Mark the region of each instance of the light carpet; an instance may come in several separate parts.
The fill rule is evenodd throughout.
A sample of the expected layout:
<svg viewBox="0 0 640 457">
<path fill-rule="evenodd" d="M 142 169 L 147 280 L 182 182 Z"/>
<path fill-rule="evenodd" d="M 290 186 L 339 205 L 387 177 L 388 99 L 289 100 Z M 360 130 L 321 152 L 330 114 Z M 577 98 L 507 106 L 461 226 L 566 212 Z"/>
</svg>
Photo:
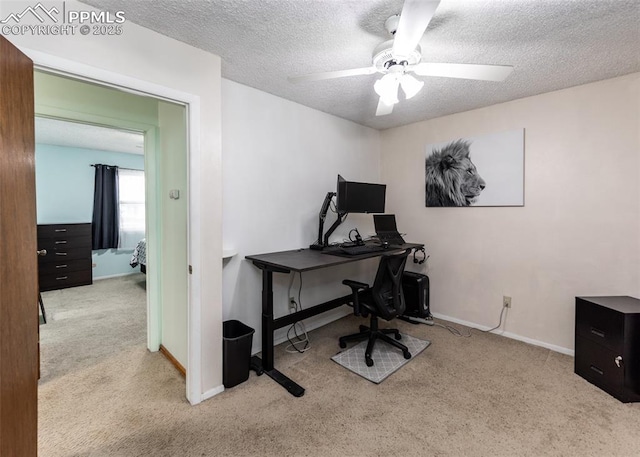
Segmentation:
<svg viewBox="0 0 640 457">
<path fill-rule="evenodd" d="M 431 342 L 418 339 L 406 334 L 401 334 L 402 338 L 401 341 L 408 349 L 412 356 L 412 359 L 405 359 L 402 352 L 398 349 L 380 340 L 376 342 L 371 354 L 374 365 L 370 367 L 366 365 L 365 357 L 365 353 L 368 341 L 363 341 L 350 348 L 340 352 L 330 358 L 340 365 L 370 381 L 378 384 L 420 354 Z"/>
<path fill-rule="evenodd" d="M 640 455 L 640 404 L 623 404 L 573 373 L 574 358 L 493 334 L 474 332 L 472 338 L 457 338 L 444 329 L 394 321 L 391 325 L 418 338 L 432 341 L 429 348 L 382 383 L 374 384 L 347 371 L 330 359 L 339 349 L 337 337 L 355 332 L 363 321 L 351 315 L 311 332 L 311 349 L 303 354 L 288 354 L 283 344 L 276 348 L 276 367 L 306 388 L 305 396 L 295 399 L 266 375 L 258 376 L 252 371 L 248 380 L 194 407 L 185 400 L 185 381 L 161 355 L 146 351 L 144 344 L 129 346 L 41 384 L 39 399 L 39 455 L 44 457 L 99 456 L 119 457 L 142 456 L 307 456 L 311 457 L 378 456 L 526 456 L 591 456 L 628 457 Z M 100 302 L 118 300 L 119 287 L 103 288 Z M 113 328 L 107 317 L 93 321 Z M 90 287 L 103 287 L 102 281 Z M 69 297 L 69 311 L 74 308 Z"/>
<path fill-rule="evenodd" d="M 138 347 L 146 347 L 146 278 L 144 274 L 134 274 L 121 277 L 94 281 L 93 285 L 43 292 L 42 296 L 47 316 L 47 323 L 40 325 L 41 371 L 40 386 L 57 377 L 71 374 L 97 364 L 119 352 Z"/>
</svg>

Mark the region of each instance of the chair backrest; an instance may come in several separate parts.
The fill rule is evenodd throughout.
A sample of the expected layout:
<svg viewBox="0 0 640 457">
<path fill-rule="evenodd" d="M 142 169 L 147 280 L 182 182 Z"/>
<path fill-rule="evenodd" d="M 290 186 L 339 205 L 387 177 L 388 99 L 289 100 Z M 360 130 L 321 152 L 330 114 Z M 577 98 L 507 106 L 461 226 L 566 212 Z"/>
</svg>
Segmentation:
<svg viewBox="0 0 640 457">
<path fill-rule="evenodd" d="M 402 315 L 405 310 L 405 302 L 402 287 L 402 278 L 407 258 L 410 250 L 407 250 L 401 253 L 385 255 L 381 257 L 377 273 L 373 284 L 371 288 L 371 293 L 376 309 L 378 315 L 386 320 L 392 319 L 398 315 Z"/>
</svg>

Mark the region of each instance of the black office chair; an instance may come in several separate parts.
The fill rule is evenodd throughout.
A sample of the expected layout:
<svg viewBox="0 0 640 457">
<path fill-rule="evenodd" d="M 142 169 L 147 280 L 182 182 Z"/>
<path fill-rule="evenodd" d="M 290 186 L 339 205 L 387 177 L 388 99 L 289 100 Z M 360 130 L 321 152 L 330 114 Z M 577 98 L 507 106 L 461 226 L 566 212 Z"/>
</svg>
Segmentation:
<svg viewBox="0 0 640 457">
<path fill-rule="evenodd" d="M 352 300 L 355 315 L 366 317 L 370 314 L 370 328 L 360 324 L 360 333 L 339 337 L 339 344 L 341 348 L 345 348 L 348 341 L 353 341 L 367 339 L 368 343 L 365 353 L 365 363 L 370 367 L 374 365 L 371 355 L 376 341 L 380 339 L 402 350 L 405 359 L 410 359 L 411 355 L 407 347 L 397 341 L 401 339 L 401 333 L 396 329 L 378 329 L 378 318 L 380 317 L 388 321 L 403 314 L 405 310 L 405 302 L 402 287 L 402 277 L 410 248 L 402 253 L 385 255 L 381 257 L 378 269 L 373 286 L 353 280 L 344 280 L 343 284 L 351 287 L 353 295 Z M 388 334 L 394 334 L 395 340 L 389 337 Z"/>
</svg>

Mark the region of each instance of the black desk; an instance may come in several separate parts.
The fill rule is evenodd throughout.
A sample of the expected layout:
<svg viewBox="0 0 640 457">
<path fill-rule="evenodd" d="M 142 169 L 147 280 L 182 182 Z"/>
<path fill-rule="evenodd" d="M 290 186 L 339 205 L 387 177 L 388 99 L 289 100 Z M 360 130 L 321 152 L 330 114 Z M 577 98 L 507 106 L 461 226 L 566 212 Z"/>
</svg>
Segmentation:
<svg viewBox="0 0 640 457">
<path fill-rule="evenodd" d="M 346 304 L 351 300 L 351 294 L 334 299 L 276 319 L 273 315 L 273 273 L 303 272 L 340 265 L 348 263 L 381 256 L 387 253 L 400 251 L 406 249 L 421 249 L 424 244 L 409 243 L 386 250 L 347 257 L 332 255 L 317 250 L 303 249 L 247 256 L 246 259 L 251 260 L 256 267 L 262 270 L 262 359 L 256 356 L 252 357 L 251 365 L 259 374 L 263 372 L 287 389 L 293 395 L 300 398 L 304 393 L 305 389 L 274 368 L 274 331 L 279 329 Z"/>
</svg>

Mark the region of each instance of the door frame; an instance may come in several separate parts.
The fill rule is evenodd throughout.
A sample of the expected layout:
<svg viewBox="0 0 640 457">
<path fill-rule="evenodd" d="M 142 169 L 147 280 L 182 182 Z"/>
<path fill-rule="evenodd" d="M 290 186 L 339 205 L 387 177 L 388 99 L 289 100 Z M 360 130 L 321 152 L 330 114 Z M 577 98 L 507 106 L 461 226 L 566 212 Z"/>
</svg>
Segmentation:
<svg viewBox="0 0 640 457">
<path fill-rule="evenodd" d="M 33 59 L 34 69 L 50 72 L 115 88 L 138 95 L 145 95 L 184 105 L 187 113 L 187 149 L 188 215 L 187 219 L 188 247 L 188 267 L 201 265 L 200 244 L 201 237 L 200 228 L 200 188 L 199 171 L 202 158 L 200 146 L 200 96 L 180 91 L 153 83 L 83 64 L 35 50 L 20 47 L 21 51 Z M 203 399 L 201 376 L 201 346 L 202 342 L 200 328 L 202 310 L 201 303 L 201 285 L 200 268 L 189 268 L 187 306 L 187 340 L 186 397 L 192 405 L 200 403 Z M 148 317 L 159 324 L 159 310 L 155 309 L 155 316 Z M 207 397 L 220 392 L 210 392 Z"/>
</svg>

